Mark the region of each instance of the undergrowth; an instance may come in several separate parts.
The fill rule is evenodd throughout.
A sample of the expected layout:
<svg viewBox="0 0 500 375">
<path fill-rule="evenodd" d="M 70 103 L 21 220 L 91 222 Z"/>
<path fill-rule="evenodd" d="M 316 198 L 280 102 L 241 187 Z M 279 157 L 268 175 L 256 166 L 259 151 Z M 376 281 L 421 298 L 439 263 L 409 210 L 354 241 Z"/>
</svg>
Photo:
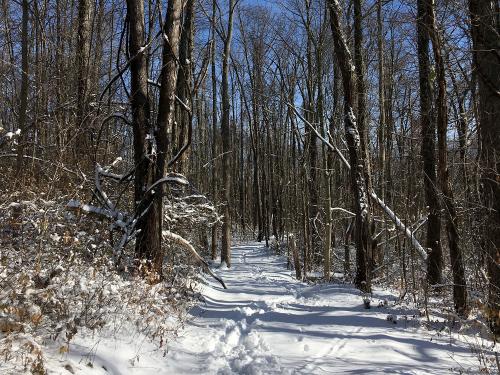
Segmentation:
<svg viewBox="0 0 500 375">
<path fill-rule="evenodd" d="M 182 325 L 188 308 L 198 296 L 195 285 L 195 268 L 186 260 L 177 263 L 169 262 L 169 266 L 160 282 L 153 276 L 149 277 L 136 269 L 117 269 L 111 260 L 112 248 L 110 238 L 109 224 L 98 219 L 90 219 L 67 210 L 68 195 L 52 189 L 51 198 L 45 192 L 25 190 L 4 189 L 0 197 L 0 373 L 14 373 L 29 372 L 43 375 L 46 371 L 44 352 L 47 347 L 56 347 L 61 356 L 71 350 L 72 340 L 83 330 L 99 333 L 118 334 L 126 325 L 127 331 L 132 326 L 137 334 L 141 334 L 153 341 L 160 350 Z"/>
</svg>

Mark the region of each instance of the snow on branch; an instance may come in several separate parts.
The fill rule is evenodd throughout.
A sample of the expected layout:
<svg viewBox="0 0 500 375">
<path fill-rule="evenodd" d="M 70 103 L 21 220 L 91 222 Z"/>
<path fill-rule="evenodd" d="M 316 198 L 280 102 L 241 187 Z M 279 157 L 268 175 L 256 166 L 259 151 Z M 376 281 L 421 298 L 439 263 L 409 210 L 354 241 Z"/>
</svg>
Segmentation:
<svg viewBox="0 0 500 375">
<path fill-rule="evenodd" d="M 112 210 L 81 203 L 80 201 L 72 199 L 67 204 L 68 209 L 79 209 L 86 213 L 90 214 L 94 214 L 99 216 L 103 216 L 111 220 L 123 219 L 123 214 L 117 211 Z"/>
<path fill-rule="evenodd" d="M 164 177 L 158 180 L 149 187 L 144 194 L 144 196 L 146 196 L 151 192 L 158 186 L 165 183 L 174 183 L 185 186 L 189 185 L 189 182 L 184 175 L 173 173 L 171 173 Z"/>
<path fill-rule="evenodd" d="M 137 224 L 148 212 L 155 198 L 155 188 L 163 184 L 173 185 L 177 191 L 181 191 L 178 187 L 189 187 L 194 190 L 185 176 L 177 173 L 171 173 L 155 182 L 145 191 L 143 199 L 138 203 L 136 212 L 128 213 L 119 211 L 103 189 L 102 184 L 102 178 L 109 178 L 115 181 L 122 182 L 133 179 L 133 171 L 123 175 L 112 173 L 111 169 L 122 161 L 119 157 L 110 166 L 102 167 L 97 163 L 95 174 L 95 196 L 101 207 L 81 203 L 77 200 L 70 200 L 67 205 L 68 209 L 75 209 L 90 214 L 94 214 L 106 218 L 112 222 L 111 229 L 116 229 L 122 232 L 120 240 L 113 247 L 113 259 L 116 264 L 120 262 L 124 247 L 137 235 Z M 167 200 L 164 219 L 169 222 L 169 226 L 179 228 L 183 225 L 194 227 L 201 225 L 211 226 L 220 219 L 215 208 L 204 195 L 196 193 L 185 196 L 172 197 Z M 196 251 L 189 241 L 170 231 L 163 231 L 162 236 L 188 250 L 209 274 L 226 288 L 223 280 L 211 271 L 208 264 Z"/>
<path fill-rule="evenodd" d="M 404 224 L 388 206 L 377 196 L 375 192 L 371 191 L 371 196 L 378 204 L 391 219 L 394 223 L 397 228 L 402 231 L 405 235 L 411 242 L 424 261 L 428 258 L 427 252 L 418 241 L 414 235 L 414 232 L 404 225 Z"/>
<path fill-rule="evenodd" d="M 345 157 L 339 149 L 322 136 L 312 124 L 304 118 L 296 108 L 296 107 L 289 103 L 286 104 L 293 110 L 297 117 L 307 125 L 316 135 L 323 143 L 333 151 L 338 154 L 345 166 L 349 169 L 351 168 L 349 163 Z"/>
<path fill-rule="evenodd" d="M 211 275 L 215 279 L 222 285 L 224 289 L 228 289 L 227 288 L 223 280 L 214 273 L 210 268 L 208 263 L 198 254 L 196 250 L 189 241 L 178 235 L 167 230 L 163 230 L 162 233 L 163 237 L 170 240 L 184 248 L 184 249 L 188 250 L 191 255 L 193 255 L 196 260 L 200 263 L 207 273 Z"/>
<path fill-rule="evenodd" d="M 350 216 L 356 216 L 356 214 L 343 208 L 339 207 L 331 207 L 330 209 L 332 212 L 337 211 L 339 211 L 345 213 Z"/>
</svg>

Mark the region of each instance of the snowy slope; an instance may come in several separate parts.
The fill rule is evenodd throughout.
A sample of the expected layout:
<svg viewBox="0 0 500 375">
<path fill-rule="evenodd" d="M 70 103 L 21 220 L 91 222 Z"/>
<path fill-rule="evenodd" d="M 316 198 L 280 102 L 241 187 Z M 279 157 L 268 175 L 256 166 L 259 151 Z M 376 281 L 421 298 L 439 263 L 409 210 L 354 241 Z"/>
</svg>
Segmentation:
<svg viewBox="0 0 500 375">
<path fill-rule="evenodd" d="M 374 307 L 369 310 L 364 309 L 361 296 L 357 290 L 349 286 L 335 284 L 308 286 L 293 279 L 282 258 L 269 255 L 260 243 L 234 247 L 233 252 L 233 268 L 220 272 L 229 289 L 225 290 L 210 282 L 202 292 L 207 302 L 192 310 L 193 319 L 176 343 L 171 344 L 165 363 L 165 374 L 364 374 L 368 373 L 415 374 L 449 374 L 451 370 L 472 371 L 479 369 L 477 360 L 468 347 L 445 336 L 440 338 L 434 333 L 416 327 L 416 322 L 398 315 L 396 324 L 387 320 L 388 315 L 396 315 L 390 307 Z M 391 295 L 374 292 L 373 302 L 395 299 Z"/>
</svg>

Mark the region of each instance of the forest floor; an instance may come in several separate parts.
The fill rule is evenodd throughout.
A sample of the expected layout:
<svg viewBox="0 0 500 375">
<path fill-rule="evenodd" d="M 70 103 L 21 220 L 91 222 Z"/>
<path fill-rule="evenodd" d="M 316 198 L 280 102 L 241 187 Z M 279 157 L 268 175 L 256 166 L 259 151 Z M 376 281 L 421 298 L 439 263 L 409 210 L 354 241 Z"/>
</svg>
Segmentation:
<svg viewBox="0 0 500 375">
<path fill-rule="evenodd" d="M 231 269 L 220 268 L 216 270 L 228 286 L 227 290 L 208 280 L 204 281 L 200 291 L 206 300 L 193 308 L 185 327 L 174 340 L 169 341 L 161 350 L 155 350 L 152 344 L 138 338 L 94 340 L 77 338 L 66 357 L 66 361 L 70 360 L 76 373 L 131 374 L 375 374 L 426 374 L 479 373 L 478 355 L 471 351 L 474 338 L 423 328 L 418 310 L 397 304 L 397 297 L 389 292 L 375 289 L 371 297 L 371 308 L 365 310 L 361 293 L 349 284 L 336 283 L 311 285 L 296 281 L 286 266 L 286 259 L 272 254 L 260 244 L 252 243 L 233 246 L 233 263 Z M 82 364 L 83 356 L 91 357 L 93 368 Z"/>
</svg>

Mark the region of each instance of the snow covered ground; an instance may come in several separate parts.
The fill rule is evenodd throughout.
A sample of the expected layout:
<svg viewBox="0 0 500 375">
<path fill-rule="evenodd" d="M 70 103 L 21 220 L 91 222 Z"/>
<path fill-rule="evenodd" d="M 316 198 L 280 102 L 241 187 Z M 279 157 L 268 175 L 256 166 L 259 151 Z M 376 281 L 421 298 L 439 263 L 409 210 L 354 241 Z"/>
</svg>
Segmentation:
<svg viewBox="0 0 500 375">
<path fill-rule="evenodd" d="M 236 246 L 233 250 L 233 265 L 231 270 L 220 272 L 229 289 L 224 290 L 211 282 L 202 292 L 207 301 L 191 311 L 194 318 L 176 343 L 172 345 L 166 358 L 164 374 L 374 374 L 378 373 L 403 374 L 449 374 L 451 370 L 478 371 L 478 361 L 466 345 L 417 327 L 410 314 L 406 320 L 401 311 L 390 308 L 394 295 L 374 292 L 371 309 L 365 310 L 360 292 L 350 286 L 335 284 L 309 286 L 293 279 L 282 258 L 270 255 L 259 243 Z M 387 320 L 388 316 L 397 314 L 397 324 Z M 375 307 L 385 299 L 389 301 L 388 307 Z"/>
<path fill-rule="evenodd" d="M 230 270 L 218 269 L 228 287 L 227 291 L 208 280 L 202 289 L 206 302 L 192 309 L 190 321 L 176 340 L 168 342 L 162 350 L 155 350 L 153 344 L 141 341 L 138 336 L 97 342 L 93 348 L 86 347 L 92 338 L 77 338 L 63 361 L 55 357 L 51 373 L 68 374 L 68 363 L 73 373 L 104 374 L 340 374 L 422 374 L 478 373 L 479 366 L 477 358 L 466 344 L 456 341 L 449 336 L 419 328 L 413 311 L 393 308 L 394 296 L 384 291 L 373 292 L 371 309 L 365 310 L 360 292 L 348 285 L 328 284 L 310 286 L 294 280 L 282 257 L 272 255 L 259 244 L 247 244 L 233 247 L 233 265 Z M 388 301 L 387 306 L 376 307 L 384 301 Z M 396 323 L 387 319 L 391 316 L 396 317 Z M 85 366 L 91 359 L 93 367 Z"/>
</svg>

